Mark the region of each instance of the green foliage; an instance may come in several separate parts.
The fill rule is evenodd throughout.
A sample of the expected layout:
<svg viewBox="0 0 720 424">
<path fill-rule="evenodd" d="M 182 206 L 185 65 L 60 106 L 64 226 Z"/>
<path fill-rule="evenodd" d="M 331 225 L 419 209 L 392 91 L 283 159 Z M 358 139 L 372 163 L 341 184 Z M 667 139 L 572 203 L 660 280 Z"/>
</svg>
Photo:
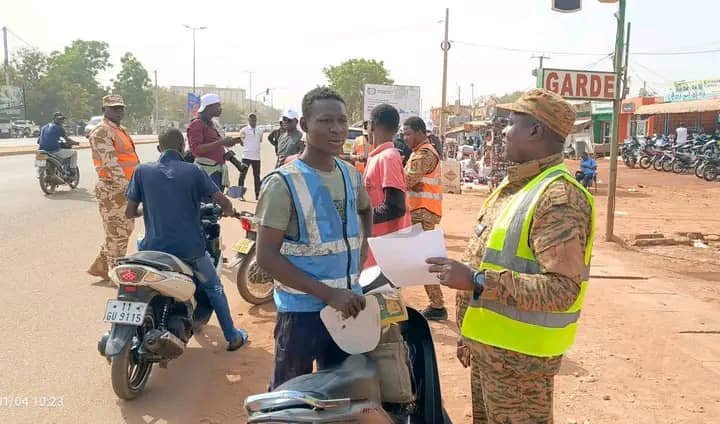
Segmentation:
<svg viewBox="0 0 720 424">
<path fill-rule="evenodd" d="M 384 62 L 371 59 L 351 59 L 336 66 L 331 66 L 323 69 L 331 88 L 336 91 L 342 96 L 346 103 L 349 117 L 352 123 L 363 118 L 363 92 L 365 84 L 392 84 L 393 82 L 389 75 L 389 71 L 384 67 Z"/>
<path fill-rule="evenodd" d="M 498 102 L 499 104 L 510 103 L 515 101 L 521 97 L 524 93 L 524 91 L 516 91 L 514 92 L 505 94 L 505 95 L 498 97 Z"/>
<path fill-rule="evenodd" d="M 132 54 L 128 52 L 121 59 L 121 69 L 114 81 L 113 88 L 113 93 L 123 96 L 126 106 L 126 120 L 125 124 L 131 127 L 137 127 L 141 125 L 149 125 L 154 106 L 153 92 L 151 88 L 151 83 L 147 71 L 139 61 Z"/>
</svg>

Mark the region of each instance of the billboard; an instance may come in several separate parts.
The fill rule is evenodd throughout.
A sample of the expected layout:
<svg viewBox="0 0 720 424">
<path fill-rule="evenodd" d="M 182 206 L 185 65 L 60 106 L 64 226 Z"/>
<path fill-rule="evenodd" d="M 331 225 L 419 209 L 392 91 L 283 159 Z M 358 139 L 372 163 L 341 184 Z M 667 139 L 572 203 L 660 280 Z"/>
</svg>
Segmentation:
<svg viewBox="0 0 720 424">
<path fill-rule="evenodd" d="M 706 99 L 709 98 L 720 97 L 720 79 L 707 79 L 707 80 L 675 81 L 669 93 L 665 98 L 665 101 L 671 102 Z"/>
<path fill-rule="evenodd" d="M 363 120 L 369 120 L 373 108 L 378 105 L 385 103 L 394 106 L 399 112 L 401 123 L 408 118 L 412 116 L 420 116 L 421 101 L 420 92 L 420 87 L 416 86 L 386 85 L 372 84 L 365 84 L 364 93 Z"/>
<path fill-rule="evenodd" d="M 24 115 L 24 99 L 22 87 L 3 85 L 0 88 L 0 116 L 15 118 L 22 118 Z"/>
<path fill-rule="evenodd" d="M 614 100 L 617 87 L 615 74 L 610 72 L 602 72 L 575 70 L 549 69 L 543 69 L 542 87 L 554 92 L 567 99 L 602 100 Z"/>
<path fill-rule="evenodd" d="M 197 115 L 197 112 L 200 106 L 201 102 L 200 97 L 197 95 L 193 93 L 187 93 L 187 110 L 190 115 L 193 116 Z"/>
</svg>

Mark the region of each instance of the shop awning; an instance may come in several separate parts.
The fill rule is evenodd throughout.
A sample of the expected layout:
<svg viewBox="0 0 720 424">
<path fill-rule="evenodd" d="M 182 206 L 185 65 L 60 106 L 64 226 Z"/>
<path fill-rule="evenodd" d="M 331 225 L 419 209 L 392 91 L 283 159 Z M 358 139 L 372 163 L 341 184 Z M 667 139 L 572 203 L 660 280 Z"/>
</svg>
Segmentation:
<svg viewBox="0 0 720 424">
<path fill-rule="evenodd" d="M 485 128 L 491 125 L 491 121 L 481 120 L 474 120 L 476 121 L 471 121 L 464 124 L 466 131 L 472 131 L 473 129 L 480 128 Z"/>
<path fill-rule="evenodd" d="M 579 119 L 574 122 L 574 128 L 577 129 L 583 128 L 585 126 L 590 123 L 591 123 L 592 120 L 589 118 L 582 118 L 584 119 Z"/>
<path fill-rule="evenodd" d="M 663 114 L 686 113 L 699 112 L 716 111 L 720 111 L 720 98 L 715 98 L 713 99 L 707 99 L 690 101 L 644 105 L 637 108 L 633 115 L 652 115 Z"/>
<path fill-rule="evenodd" d="M 448 135 L 458 134 L 464 131 L 466 131 L 465 130 L 464 126 L 459 126 L 452 128 L 445 132 L 446 137 Z"/>
</svg>

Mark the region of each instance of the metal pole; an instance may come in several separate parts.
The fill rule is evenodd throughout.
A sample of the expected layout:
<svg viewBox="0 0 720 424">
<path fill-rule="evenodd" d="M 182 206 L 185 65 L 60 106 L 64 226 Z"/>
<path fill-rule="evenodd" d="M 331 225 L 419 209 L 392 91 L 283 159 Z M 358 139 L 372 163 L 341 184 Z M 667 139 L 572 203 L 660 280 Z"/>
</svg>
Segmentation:
<svg viewBox="0 0 720 424">
<path fill-rule="evenodd" d="M 157 79 L 157 70 L 154 70 L 155 93 L 155 133 L 159 135 L 159 110 L 160 106 L 159 101 L 159 93 Z"/>
<path fill-rule="evenodd" d="M 536 87 L 539 88 L 543 86 L 542 77 L 543 79 L 542 72 L 543 74 L 544 59 L 551 59 L 551 57 L 542 54 L 538 56 L 535 55 L 531 56 L 531 59 L 539 59 L 539 63 L 536 73 L 537 71 L 536 80 Z"/>
<path fill-rule="evenodd" d="M 617 31 L 614 62 L 616 77 L 616 85 L 614 105 L 613 109 L 612 136 L 610 150 L 610 160 L 609 183 L 607 209 L 606 236 L 606 241 L 613 241 L 616 194 L 617 169 L 619 122 L 621 107 L 623 87 L 618 87 L 622 79 L 623 65 L 623 52 L 625 21 L 625 12 L 626 0 L 619 0 L 619 6 L 617 27 Z"/>
<path fill-rule="evenodd" d="M 471 90 L 471 105 L 472 109 L 471 113 L 473 119 L 474 117 L 475 108 L 474 89 L 474 83 L 472 83 L 470 84 Z"/>
<path fill-rule="evenodd" d="M 196 88 L 196 29 L 192 28 L 193 46 L 193 80 L 192 82 L 193 94 L 195 94 Z"/>
<path fill-rule="evenodd" d="M 626 96 L 628 89 L 628 80 L 629 56 L 630 35 L 631 27 L 631 22 L 627 22 L 627 29 L 625 47 L 625 51 L 623 73 L 623 82 L 621 98 L 624 99 Z"/>
<path fill-rule="evenodd" d="M 444 52 L 443 65 L 442 87 L 441 108 L 440 131 L 440 136 L 444 137 L 446 129 L 446 123 L 447 113 L 446 109 L 447 105 L 447 72 L 448 58 L 449 42 L 448 38 L 449 30 L 449 8 L 446 8 L 445 27 L 445 33 L 444 42 L 442 48 Z"/>
<path fill-rule="evenodd" d="M 10 84 L 9 75 L 9 57 L 7 37 L 7 27 L 2 27 L 3 35 L 4 57 L 4 64 L 5 82 L 6 86 Z"/>
</svg>

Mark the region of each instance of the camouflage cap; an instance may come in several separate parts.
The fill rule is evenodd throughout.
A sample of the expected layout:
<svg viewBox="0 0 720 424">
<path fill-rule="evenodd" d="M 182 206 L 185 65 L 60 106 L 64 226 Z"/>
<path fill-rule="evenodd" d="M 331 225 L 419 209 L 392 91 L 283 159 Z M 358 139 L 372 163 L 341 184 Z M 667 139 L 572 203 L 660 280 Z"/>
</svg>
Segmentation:
<svg viewBox="0 0 720 424">
<path fill-rule="evenodd" d="M 522 95 L 518 100 L 513 103 L 497 105 L 497 108 L 508 110 L 529 115 L 538 120 L 564 138 L 570 134 L 574 126 L 576 115 L 574 108 L 565 100 L 560 96 L 548 90 L 537 88 L 529 91 Z"/>
<path fill-rule="evenodd" d="M 102 107 L 125 106 L 122 96 L 115 94 L 110 94 L 112 95 L 107 95 L 102 98 Z"/>
</svg>

